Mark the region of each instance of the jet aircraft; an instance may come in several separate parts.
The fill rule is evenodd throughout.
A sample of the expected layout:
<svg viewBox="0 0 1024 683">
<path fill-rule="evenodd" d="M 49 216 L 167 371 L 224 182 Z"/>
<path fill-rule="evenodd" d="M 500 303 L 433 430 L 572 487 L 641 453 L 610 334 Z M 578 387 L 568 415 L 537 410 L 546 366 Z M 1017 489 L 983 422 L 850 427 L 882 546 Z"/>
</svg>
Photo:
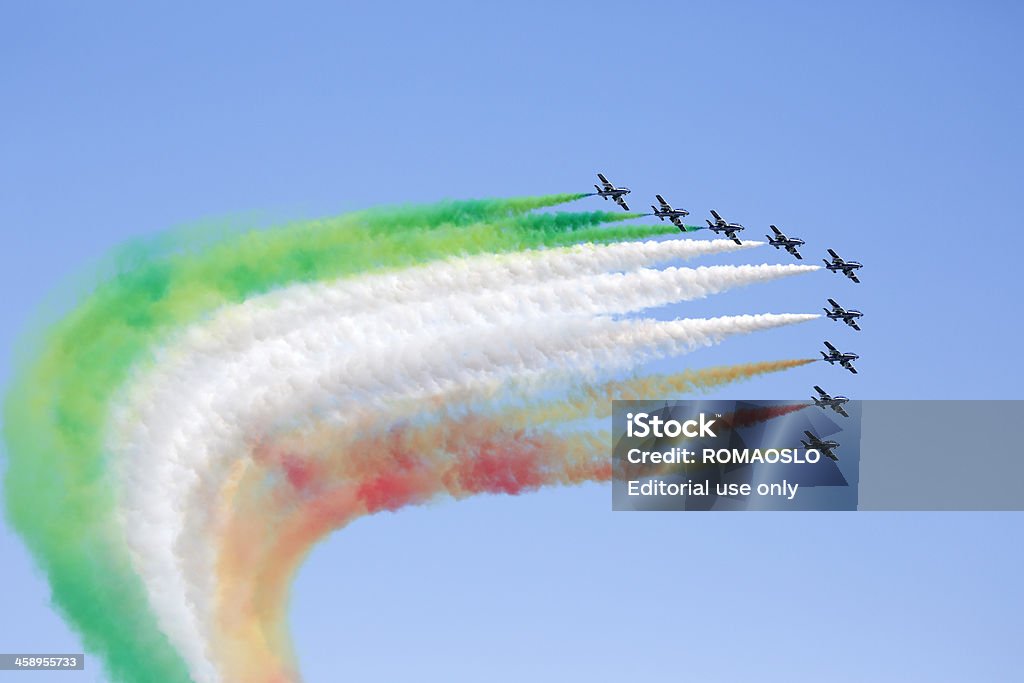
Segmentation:
<svg viewBox="0 0 1024 683">
<path fill-rule="evenodd" d="M 651 206 L 654 216 L 663 221 L 667 218 L 680 230 L 685 232 L 685 227 L 681 219 L 690 214 L 684 209 L 674 209 L 659 193 L 656 198 L 660 205 L 660 207 Z"/>
<path fill-rule="evenodd" d="M 813 449 L 817 450 L 824 455 L 834 461 L 839 461 L 838 457 L 832 451 L 839 447 L 839 443 L 833 440 L 823 440 L 813 434 L 809 431 L 805 430 L 804 432 L 810 441 L 805 441 L 801 439 L 801 444 L 807 449 Z"/>
<path fill-rule="evenodd" d="M 802 260 L 802 256 L 797 249 L 797 247 L 805 244 L 804 240 L 797 238 L 792 238 L 788 237 L 783 233 L 774 225 L 770 225 L 771 230 L 773 231 L 775 236 L 766 235 L 770 245 L 778 249 L 783 248 L 796 258 Z"/>
<path fill-rule="evenodd" d="M 607 200 L 611 198 L 626 211 L 630 210 L 623 197 L 631 192 L 629 188 L 625 187 L 617 187 L 613 184 L 601 173 L 596 174 L 602 184 L 601 186 L 593 185 L 597 191 L 596 194 Z"/>
<path fill-rule="evenodd" d="M 824 344 L 829 349 L 829 353 L 821 352 L 823 359 L 831 365 L 833 365 L 838 362 L 842 367 L 848 370 L 853 374 L 857 374 L 857 370 L 852 366 L 852 361 L 859 358 L 858 354 L 841 352 L 829 342 L 825 340 Z"/>
<path fill-rule="evenodd" d="M 743 244 L 736 235 L 736 233 L 745 229 L 742 225 L 734 223 L 727 223 L 716 211 L 712 209 L 711 213 L 715 220 L 713 224 L 711 220 L 706 219 L 709 229 L 716 233 L 723 233 L 737 244 Z"/>
<path fill-rule="evenodd" d="M 827 301 L 832 306 L 831 310 L 824 308 L 826 316 L 830 319 L 844 322 L 855 330 L 860 331 L 861 328 L 858 326 L 857 319 L 863 316 L 863 312 L 853 309 L 846 310 L 833 299 L 829 298 Z"/>
<path fill-rule="evenodd" d="M 812 396 L 812 400 L 815 406 L 825 409 L 831 408 L 836 412 L 845 417 L 849 417 L 849 415 L 842 406 L 850 401 L 848 397 L 837 395 L 832 397 L 819 386 L 815 385 L 814 388 L 818 394 L 817 398 Z"/>
<path fill-rule="evenodd" d="M 828 253 L 832 258 L 832 260 L 823 259 L 827 269 L 833 272 L 841 272 L 856 283 L 860 282 L 854 271 L 863 267 L 863 264 L 855 261 L 847 261 L 842 258 L 832 249 L 828 249 Z"/>
</svg>

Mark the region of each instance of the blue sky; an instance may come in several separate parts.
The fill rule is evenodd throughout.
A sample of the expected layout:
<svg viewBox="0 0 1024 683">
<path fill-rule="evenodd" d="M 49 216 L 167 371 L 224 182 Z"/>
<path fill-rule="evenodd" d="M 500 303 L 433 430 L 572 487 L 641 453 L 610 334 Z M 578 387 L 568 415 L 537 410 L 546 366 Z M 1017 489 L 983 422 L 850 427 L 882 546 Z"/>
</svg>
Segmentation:
<svg viewBox="0 0 1024 683">
<path fill-rule="evenodd" d="M 1006 357 L 1021 332 L 1016 307 L 1022 103 L 1019 39 L 1024 10 L 1015 3 L 716 3 L 713 8 L 683 8 L 680 3 L 367 3 L 360 5 L 249 3 L 186 11 L 171 5 L 33 3 L 1 10 L 0 43 L 4 163 L 0 167 L 4 313 L 0 321 L 0 381 L 7 383 L 13 339 L 51 287 L 124 240 L 211 217 L 250 215 L 257 221 L 324 215 L 378 203 L 587 190 L 597 169 L 633 189 L 638 206 L 658 192 L 702 218 L 712 207 L 761 236 L 770 222 L 807 240 L 806 256 L 818 260 L 828 246 L 865 263 L 861 286 L 822 272 L 668 309 L 666 315 L 817 311 L 828 296 L 867 312 L 859 334 L 827 320 L 732 341 L 657 368 L 815 355 L 823 338 L 862 354 L 858 377 L 817 364 L 722 392 L 734 398 L 803 398 L 812 383 L 858 398 L 1022 398 L 1016 361 Z M 508 499 L 488 498 L 365 519 L 319 546 L 297 580 L 292 614 L 299 653 L 308 678 L 465 680 L 675 678 L 691 672 L 695 680 L 1013 680 L 1024 663 L 1013 637 L 1021 606 L 1020 515 L 958 514 L 612 515 L 608 488 L 593 486 Z M 0 548 L 11 605 L 0 620 L 0 650 L 80 650 L 77 640 L 47 606 L 47 591 L 17 539 L 3 527 Z M 790 259 L 764 250 L 709 262 Z M 578 207 L 604 208 L 596 198 Z"/>
</svg>

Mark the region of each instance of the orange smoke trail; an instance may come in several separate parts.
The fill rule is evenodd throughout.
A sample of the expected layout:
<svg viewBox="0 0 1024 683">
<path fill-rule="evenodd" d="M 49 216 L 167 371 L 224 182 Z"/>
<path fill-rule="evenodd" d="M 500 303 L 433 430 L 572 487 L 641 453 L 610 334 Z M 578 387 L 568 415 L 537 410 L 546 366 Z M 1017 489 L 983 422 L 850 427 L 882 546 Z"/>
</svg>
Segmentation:
<svg viewBox="0 0 1024 683">
<path fill-rule="evenodd" d="M 567 485 L 611 479 L 611 461 L 607 454 L 607 439 L 591 434 L 563 436 L 508 430 L 498 418 L 471 416 L 462 420 L 413 429 L 397 429 L 386 435 L 337 445 L 333 453 L 302 454 L 265 447 L 225 493 L 229 500 L 219 564 L 218 644 L 227 680 L 266 681 L 294 681 L 299 679 L 284 619 L 291 577 L 313 545 L 328 533 L 368 514 L 429 502 L 445 495 L 458 499 L 481 493 L 516 494 L 555 484 Z M 312 469 L 295 468 L 299 457 Z"/>
<path fill-rule="evenodd" d="M 533 406 L 512 408 L 505 411 L 502 418 L 506 424 L 524 427 L 551 422 L 567 421 L 587 417 L 605 417 L 611 414 L 613 400 L 632 400 L 657 399 L 695 391 L 706 391 L 735 382 L 750 379 L 760 375 L 798 367 L 812 363 L 816 359 L 795 359 L 791 360 L 768 361 L 707 368 L 666 375 L 657 375 L 623 381 L 615 381 L 595 386 L 587 386 L 577 390 L 564 399 Z"/>
</svg>

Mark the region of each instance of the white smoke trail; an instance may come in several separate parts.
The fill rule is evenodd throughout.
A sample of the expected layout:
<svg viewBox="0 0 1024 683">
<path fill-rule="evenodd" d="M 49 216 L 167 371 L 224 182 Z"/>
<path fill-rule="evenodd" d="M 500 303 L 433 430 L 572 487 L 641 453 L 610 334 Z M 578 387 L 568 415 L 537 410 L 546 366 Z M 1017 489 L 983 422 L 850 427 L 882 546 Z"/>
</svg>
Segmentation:
<svg viewBox="0 0 1024 683">
<path fill-rule="evenodd" d="M 360 302 L 373 307 L 368 312 L 324 315 L 320 297 L 310 294 L 307 287 L 293 306 L 282 306 L 278 297 L 267 310 L 257 305 L 227 311 L 220 328 L 212 331 L 203 326 L 192 328 L 189 353 L 218 354 L 236 364 L 250 365 L 254 360 L 240 357 L 248 349 L 263 349 L 268 341 L 276 340 L 283 353 L 292 348 L 317 349 L 322 353 L 336 354 L 342 344 L 354 355 L 361 346 L 381 347 L 404 335 L 445 328 L 489 324 L 499 320 L 545 315 L 614 315 L 699 298 L 741 286 L 822 269 L 819 265 L 759 265 L 670 268 L 663 270 L 640 269 L 625 273 L 608 273 L 542 282 L 522 281 L 498 290 L 434 290 L 434 298 L 403 301 L 403 294 L 410 288 L 403 282 L 393 284 L 390 290 L 380 290 Z M 323 298 L 332 297 L 333 287 L 323 287 Z M 354 307 L 352 302 L 341 310 L 350 312 Z M 267 316 L 277 324 L 267 323 Z"/>
<path fill-rule="evenodd" d="M 616 322 L 602 317 L 588 318 L 566 307 L 578 304 L 589 315 L 626 311 L 676 299 L 705 295 L 736 284 L 800 271 L 787 266 L 746 266 L 738 268 L 669 269 L 660 283 L 656 271 L 526 284 L 480 294 L 446 294 L 442 302 L 400 303 L 415 283 L 395 280 L 370 292 L 390 292 L 391 299 L 371 297 L 370 304 L 390 301 L 384 311 L 332 319 L 317 315 L 302 316 L 304 300 L 317 305 L 322 299 L 301 297 L 286 307 L 287 292 L 278 292 L 270 306 L 248 305 L 230 309 L 204 329 L 193 329 L 179 346 L 166 350 L 156 370 L 140 383 L 115 416 L 111 447 L 126 466 L 121 473 L 123 527 L 162 627 L 186 658 L 197 681 L 218 680 L 208 648 L 212 604 L 211 512 L 217 488 L 230 461 L 248 456 L 245 440 L 281 418 L 354 401 L 443 393 L 454 388 L 491 387 L 504 381 L 562 373 L 589 373 L 596 367 L 614 368 L 720 340 L 725 336 L 809 319 L 816 316 L 759 316 L 666 323 L 651 321 Z M 288 326 L 274 330 L 259 321 L 260 310 L 276 317 L 286 309 Z M 254 334 L 222 336 L 217 330 L 246 328 Z M 300 329 L 289 328 L 296 320 L 308 323 Z M 536 268 L 518 277 L 536 278 Z"/>
<path fill-rule="evenodd" d="M 764 242 L 748 242 L 738 245 L 730 240 L 657 240 L 605 245 L 585 244 L 496 255 L 483 255 L 443 260 L 393 273 L 373 274 L 357 278 L 339 280 L 327 286 L 323 283 L 299 284 L 241 303 L 220 316 L 223 328 L 208 336 L 222 342 L 224 337 L 243 336 L 260 338 L 288 325 L 296 326 L 315 317 L 351 315 L 381 309 L 384 305 L 408 304 L 435 299 L 439 293 L 480 292 L 502 290 L 514 285 L 539 284 L 549 280 L 584 276 L 613 271 L 625 271 L 672 261 L 763 246 Z M 249 328 L 237 324 L 243 320 L 259 321 L 259 327 Z M 259 309 L 259 316 L 250 315 L 249 308 Z"/>
</svg>

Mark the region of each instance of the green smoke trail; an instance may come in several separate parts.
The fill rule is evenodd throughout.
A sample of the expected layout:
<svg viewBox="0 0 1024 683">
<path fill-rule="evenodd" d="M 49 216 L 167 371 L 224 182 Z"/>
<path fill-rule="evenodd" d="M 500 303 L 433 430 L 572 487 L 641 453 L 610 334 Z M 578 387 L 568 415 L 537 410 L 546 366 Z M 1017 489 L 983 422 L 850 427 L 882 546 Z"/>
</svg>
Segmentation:
<svg viewBox="0 0 1024 683">
<path fill-rule="evenodd" d="M 598 227 L 580 229 L 568 234 L 552 236 L 547 246 L 561 246 L 584 242 L 607 243 L 613 242 L 642 239 L 653 237 L 677 234 L 677 229 L 672 226 L 667 227 L 658 225 L 642 225 L 640 226 L 627 226 L 606 228 Z"/>
<path fill-rule="evenodd" d="M 553 207 L 586 197 L 588 193 L 573 193 L 523 197 L 444 201 L 429 205 L 401 205 L 374 208 L 351 215 L 357 220 L 364 217 L 375 227 L 382 230 L 405 229 L 413 227 L 433 227 L 446 224 L 465 225 L 477 222 L 492 222 L 500 219 L 523 214 L 536 209 Z"/>
<path fill-rule="evenodd" d="M 35 341 L 32 358 L 21 364 L 4 403 L 5 435 L 9 456 L 5 487 L 7 514 L 48 575 L 55 604 L 82 633 L 86 649 L 103 657 L 110 673 L 117 680 L 174 682 L 190 680 L 184 663 L 157 627 L 139 579 L 134 575 L 112 516 L 115 504 L 113 483 L 102 445 L 108 404 L 135 367 L 146 362 L 147 352 L 170 332 L 216 308 L 288 283 L 341 277 L 371 270 L 397 267 L 458 254 L 497 252 L 590 241 L 609 242 L 675 232 L 672 226 L 604 226 L 636 216 L 598 212 L 532 215 L 526 212 L 576 198 L 582 195 L 554 195 L 545 197 L 447 202 L 429 206 L 374 209 L 325 220 L 300 222 L 273 230 L 226 235 L 196 252 L 187 241 L 171 237 L 119 250 L 111 274 L 74 310 Z"/>
<path fill-rule="evenodd" d="M 623 212 L 591 211 L 593 212 L 575 212 L 541 213 L 528 214 L 516 217 L 513 222 L 516 226 L 533 230 L 549 231 L 570 230 L 599 225 L 618 222 L 643 217 L 643 214 Z"/>
</svg>

